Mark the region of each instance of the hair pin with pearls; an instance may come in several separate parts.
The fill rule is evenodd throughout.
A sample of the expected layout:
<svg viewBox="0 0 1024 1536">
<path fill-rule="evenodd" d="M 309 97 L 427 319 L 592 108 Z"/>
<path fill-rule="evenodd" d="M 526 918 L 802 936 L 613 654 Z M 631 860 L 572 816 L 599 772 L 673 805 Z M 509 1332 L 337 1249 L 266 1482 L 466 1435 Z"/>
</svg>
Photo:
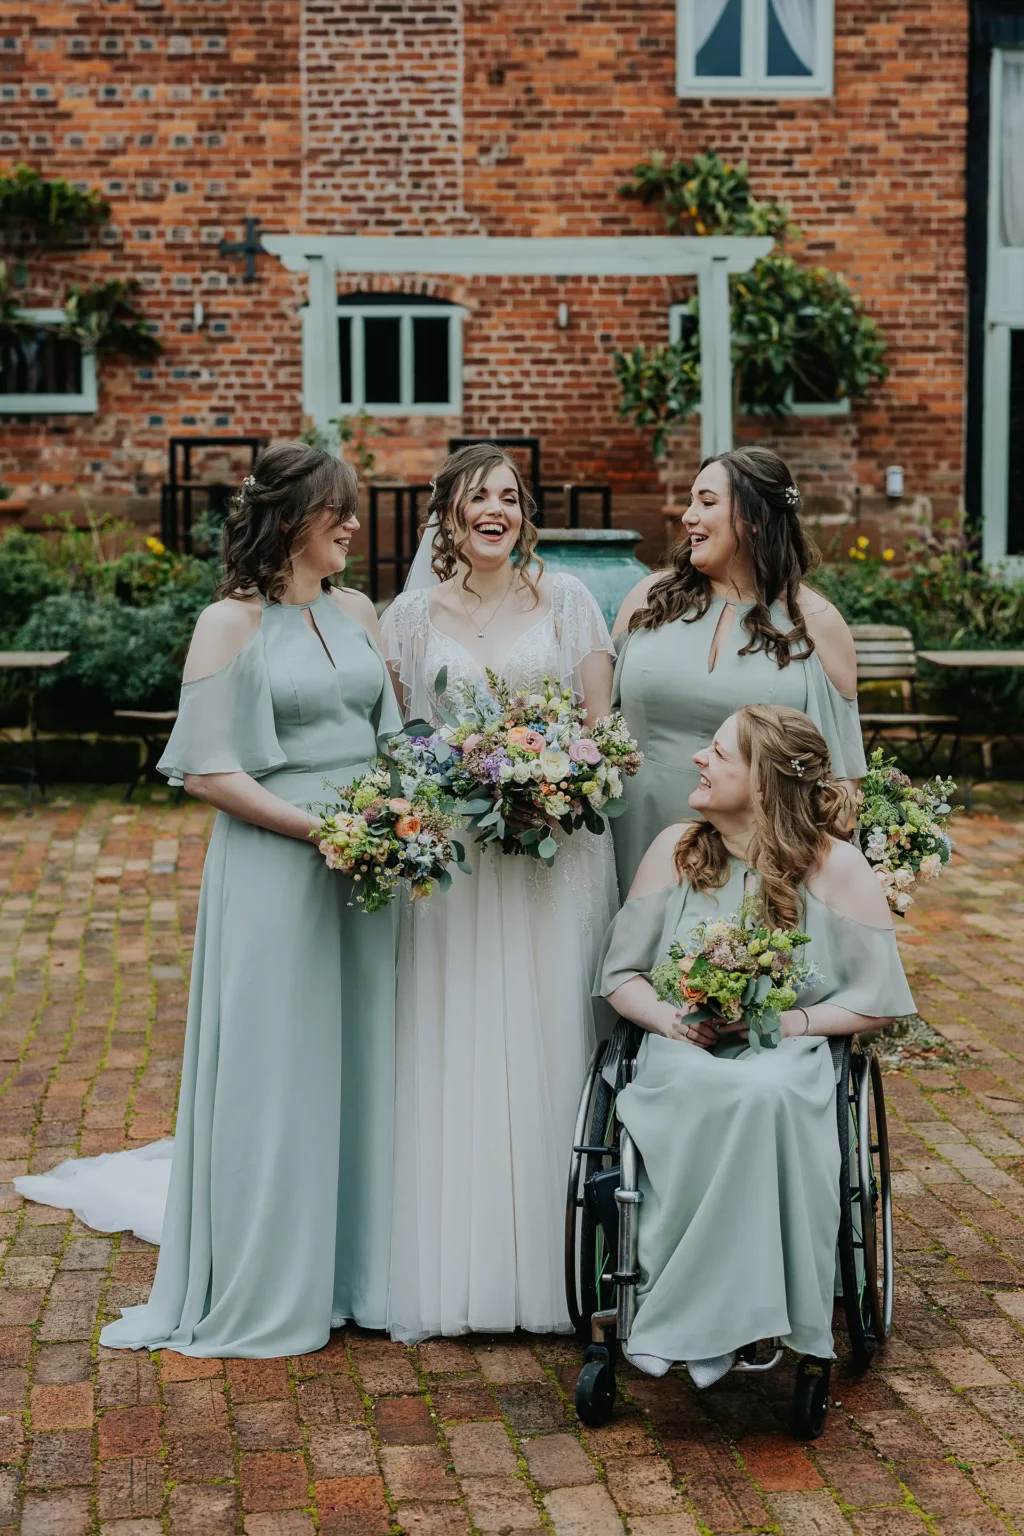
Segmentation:
<svg viewBox="0 0 1024 1536">
<path fill-rule="evenodd" d="M 802 777 L 806 766 L 797 758 L 790 759 L 791 766 L 796 773 Z"/>
<path fill-rule="evenodd" d="M 254 475 L 250 474 L 243 479 L 243 487 L 249 489 L 255 487 L 256 483 L 256 479 Z"/>
<path fill-rule="evenodd" d="M 795 484 L 791 484 L 785 488 L 785 498 L 789 506 L 795 509 L 800 507 L 801 499 L 799 489 Z"/>
</svg>

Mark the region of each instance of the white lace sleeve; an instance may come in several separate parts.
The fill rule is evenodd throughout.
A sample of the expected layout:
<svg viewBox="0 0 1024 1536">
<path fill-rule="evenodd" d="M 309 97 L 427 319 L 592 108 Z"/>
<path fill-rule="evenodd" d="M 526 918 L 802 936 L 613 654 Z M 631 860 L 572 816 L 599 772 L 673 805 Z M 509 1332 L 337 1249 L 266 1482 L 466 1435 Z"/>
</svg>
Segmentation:
<svg viewBox="0 0 1024 1536">
<path fill-rule="evenodd" d="M 429 618 L 426 589 L 398 594 L 380 620 L 382 649 L 385 660 L 398 677 L 400 686 L 400 703 L 404 717 L 425 716 L 429 711 L 429 701 L 421 698 L 424 669 L 424 652 L 428 636 Z"/>
<path fill-rule="evenodd" d="M 575 693 L 582 699 L 583 691 L 580 669 L 582 661 L 593 652 L 605 652 L 614 658 L 615 652 L 606 623 L 594 597 L 577 577 L 561 572 L 554 576 L 552 607 L 559 650 L 559 668 L 561 677 L 571 679 Z"/>
</svg>

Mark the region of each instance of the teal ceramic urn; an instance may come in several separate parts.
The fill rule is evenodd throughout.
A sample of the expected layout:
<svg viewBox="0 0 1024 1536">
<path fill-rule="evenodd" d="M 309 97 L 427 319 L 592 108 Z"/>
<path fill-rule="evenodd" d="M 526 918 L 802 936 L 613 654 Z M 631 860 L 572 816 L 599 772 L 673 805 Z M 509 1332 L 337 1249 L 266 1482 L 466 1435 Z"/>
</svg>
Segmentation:
<svg viewBox="0 0 1024 1536">
<path fill-rule="evenodd" d="M 538 532 L 538 552 L 549 571 L 567 571 L 578 577 L 594 596 L 610 628 L 626 594 L 650 569 L 636 557 L 635 549 L 642 536 L 632 529 L 613 529 L 540 528 Z"/>
</svg>

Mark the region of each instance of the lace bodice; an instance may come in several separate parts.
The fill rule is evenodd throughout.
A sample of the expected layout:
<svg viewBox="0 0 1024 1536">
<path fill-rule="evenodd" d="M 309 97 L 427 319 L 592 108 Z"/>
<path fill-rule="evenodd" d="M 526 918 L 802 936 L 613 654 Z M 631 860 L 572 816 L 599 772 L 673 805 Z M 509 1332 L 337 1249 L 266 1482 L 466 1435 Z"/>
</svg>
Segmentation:
<svg viewBox="0 0 1024 1536">
<path fill-rule="evenodd" d="M 596 651 L 614 652 L 602 614 L 584 584 L 565 572 L 553 576 L 550 609 L 514 640 L 500 672 L 501 679 L 514 691 L 537 692 L 546 676 L 569 682 L 580 699 L 583 694 L 579 667 L 586 656 Z M 448 690 L 459 680 L 478 681 L 482 672 L 474 659 L 460 643 L 434 626 L 430 617 L 428 588 L 400 594 L 382 618 L 383 655 L 400 679 L 403 709 L 407 717 L 439 720 L 438 699 L 431 686 L 443 666 L 447 668 Z"/>
</svg>

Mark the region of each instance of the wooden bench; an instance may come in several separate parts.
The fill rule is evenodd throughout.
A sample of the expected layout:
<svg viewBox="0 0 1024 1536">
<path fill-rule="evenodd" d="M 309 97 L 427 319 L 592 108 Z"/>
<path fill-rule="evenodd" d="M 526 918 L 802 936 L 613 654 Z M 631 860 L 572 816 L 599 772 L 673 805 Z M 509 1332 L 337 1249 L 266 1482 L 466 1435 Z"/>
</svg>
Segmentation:
<svg viewBox="0 0 1024 1536">
<path fill-rule="evenodd" d="M 125 803 L 130 801 L 139 782 L 145 779 L 158 760 L 155 748 L 158 742 L 166 742 L 178 714 L 177 710 L 152 711 L 125 709 L 118 709 L 113 712 L 116 718 L 139 723 L 138 735 L 145 747 L 145 752 L 123 798 Z M 179 789 L 178 801 L 182 794 Z"/>
<path fill-rule="evenodd" d="M 902 710 L 867 712 L 861 709 L 860 719 L 869 756 L 879 738 L 894 733 L 912 737 L 922 754 L 922 768 L 928 768 L 942 739 L 952 735 L 948 772 L 953 772 L 960 744 L 961 726 L 957 715 L 924 713 L 919 710 L 916 692 L 918 674 L 916 649 L 910 630 L 900 626 L 880 624 L 851 625 L 857 656 L 858 693 L 866 685 L 870 688 L 898 684 L 902 700 Z"/>
</svg>

